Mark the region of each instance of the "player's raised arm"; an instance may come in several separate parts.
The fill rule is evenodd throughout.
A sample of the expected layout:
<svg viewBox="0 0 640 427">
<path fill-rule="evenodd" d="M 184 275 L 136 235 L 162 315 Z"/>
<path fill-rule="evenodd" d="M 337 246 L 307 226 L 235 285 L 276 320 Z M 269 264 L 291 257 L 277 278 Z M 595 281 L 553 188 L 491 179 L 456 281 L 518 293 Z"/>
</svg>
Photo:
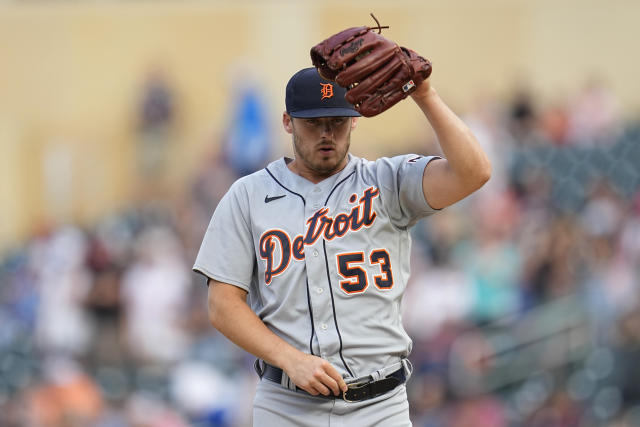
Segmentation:
<svg viewBox="0 0 640 427">
<path fill-rule="evenodd" d="M 475 137 L 463 121 L 445 104 L 436 91 L 431 85 L 429 80 L 425 80 L 411 95 L 426 116 L 435 132 L 445 158 L 432 161 L 425 170 L 423 178 L 423 189 L 426 200 L 432 208 L 440 209 L 448 206 L 460 200 L 474 192 L 487 182 L 491 174 L 491 164 Z"/>
<path fill-rule="evenodd" d="M 330 394 L 339 395 L 340 391 L 346 391 L 347 387 L 344 380 L 330 363 L 316 356 L 301 352 L 272 332 L 265 325 L 246 303 L 247 292 L 241 288 L 210 279 L 208 300 L 210 321 L 215 328 L 237 345 L 259 358 L 274 366 L 282 368 L 295 384 L 312 395 L 322 394 L 326 396 Z"/>
</svg>

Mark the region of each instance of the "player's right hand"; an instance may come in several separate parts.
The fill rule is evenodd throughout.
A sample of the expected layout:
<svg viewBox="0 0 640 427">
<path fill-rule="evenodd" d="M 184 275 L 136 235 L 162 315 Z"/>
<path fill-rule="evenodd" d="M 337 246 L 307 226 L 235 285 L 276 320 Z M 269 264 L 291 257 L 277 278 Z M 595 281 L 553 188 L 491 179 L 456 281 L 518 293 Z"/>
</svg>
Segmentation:
<svg viewBox="0 0 640 427">
<path fill-rule="evenodd" d="M 312 395 L 322 394 L 328 397 L 331 393 L 337 397 L 341 392 L 347 392 L 347 385 L 336 369 L 327 361 L 319 357 L 301 352 L 283 367 L 283 369 L 295 385 Z"/>
</svg>

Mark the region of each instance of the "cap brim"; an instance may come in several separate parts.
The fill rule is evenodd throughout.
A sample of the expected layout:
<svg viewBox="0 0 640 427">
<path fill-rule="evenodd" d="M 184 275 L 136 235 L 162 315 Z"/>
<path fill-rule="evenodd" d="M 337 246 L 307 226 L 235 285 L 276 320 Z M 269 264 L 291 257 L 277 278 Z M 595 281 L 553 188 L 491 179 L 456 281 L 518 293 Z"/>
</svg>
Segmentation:
<svg viewBox="0 0 640 427">
<path fill-rule="evenodd" d="M 322 108 L 318 109 L 311 109 L 292 112 L 287 113 L 292 117 L 299 118 L 308 118 L 331 117 L 360 117 L 361 115 L 355 110 L 347 108 Z"/>
</svg>

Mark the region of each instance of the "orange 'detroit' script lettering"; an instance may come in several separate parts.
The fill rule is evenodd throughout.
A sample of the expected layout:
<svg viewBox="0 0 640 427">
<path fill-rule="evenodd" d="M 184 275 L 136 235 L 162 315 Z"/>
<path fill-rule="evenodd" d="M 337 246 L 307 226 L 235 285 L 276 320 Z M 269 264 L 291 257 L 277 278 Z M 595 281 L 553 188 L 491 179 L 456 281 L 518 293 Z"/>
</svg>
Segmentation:
<svg viewBox="0 0 640 427">
<path fill-rule="evenodd" d="M 328 241 L 342 237 L 351 231 L 357 231 L 364 227 L 370 227 L 374 222 L 377 216 L 373 206 L 373 199 L 379 196 L 379 188 L 371 187 L 364 191 L 362 196 L 358 199 L 357 195 L 353 194 L 350 199 L 351 203 L 359 202 L 347 213 L 341 213 L 334 217 L 330 216 L 328 208 L 323 208 L 317 211 L 306 221 L 307 226 L 305 235 L 298 235 L 292 240 L 286 232 L 280 229 L 271 229 L 266 231 L 261 235 L 259 245 L 261 258 L 265 261 L 265 282 L 268 286 L 274 277 L 284 272 L 289 265 L 292 257 L 298 260 L 304 259 L 304 247 L 314 244 L 321 236 Z"/>
</svg>

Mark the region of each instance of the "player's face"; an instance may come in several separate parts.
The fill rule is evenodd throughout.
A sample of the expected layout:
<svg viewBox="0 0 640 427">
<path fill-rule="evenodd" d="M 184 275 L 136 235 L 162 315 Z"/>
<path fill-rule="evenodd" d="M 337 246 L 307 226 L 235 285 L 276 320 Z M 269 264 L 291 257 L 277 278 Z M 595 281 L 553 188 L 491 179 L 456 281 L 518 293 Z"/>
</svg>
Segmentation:
<svg viewBox="0 0 640 427">
<path fill-rule="evenodd" d="M 316 182 L 342 170 L 346 166 L 348 159 L 347 154 L 349 149 L 351 132 L 356 124 L 356 118 L 348 117 L 295 118 L 289 117 L 286 113 L 283 120 L 285 130 L 292 134 L 295 154 L 295 159 L 291 166 L 294 170 L 303 176 Z"/>
</svg>

